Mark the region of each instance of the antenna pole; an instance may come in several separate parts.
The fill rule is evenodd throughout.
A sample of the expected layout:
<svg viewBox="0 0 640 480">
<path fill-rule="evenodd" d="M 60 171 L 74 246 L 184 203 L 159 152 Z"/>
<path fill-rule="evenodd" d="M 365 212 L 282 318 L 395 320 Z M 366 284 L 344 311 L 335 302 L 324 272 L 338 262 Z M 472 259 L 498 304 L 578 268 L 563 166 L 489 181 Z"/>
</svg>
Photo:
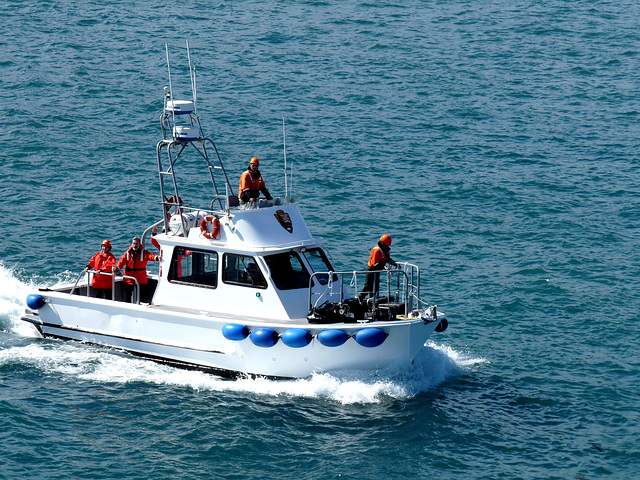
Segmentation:
<svg viewBox="0 0 640 480">
<path fill-rule="evenodd" d="M 288 196 L 288 192 L 287 171 L 287 167 L 286 146 L 286 140 L 285 123 L 285 119 L 283 115 L 282 125 L 283 129 L 283 142 L 284 164 L 284 170 L 285 192 L 285 198 L 289 197 Z"/>
<path fill-rule="evenodd" d="M 193 97 L 194 109 L 195 114 L 197 115 L 196 92 L 195 66 L 196 65 L 192 65 L 190 54 L 189 40 L 186 40 L 186 44 L 188 59 L 190 75 L 192 92 Z"/>
<path fill-rule="evenodd" d="M 168 71 L 169 79 L 169 89 L 170 97 L 172 104 L 172 120 L 174 127 L 175 125 L 175 106 L 173 103 L 172 85 L 170 65 L 168 45 L 169 44 L 165 43 L 166 54 Z M 175 133 L 174 131 L 171 132 L 172 138 L 173 138 Z"/>
</svg>

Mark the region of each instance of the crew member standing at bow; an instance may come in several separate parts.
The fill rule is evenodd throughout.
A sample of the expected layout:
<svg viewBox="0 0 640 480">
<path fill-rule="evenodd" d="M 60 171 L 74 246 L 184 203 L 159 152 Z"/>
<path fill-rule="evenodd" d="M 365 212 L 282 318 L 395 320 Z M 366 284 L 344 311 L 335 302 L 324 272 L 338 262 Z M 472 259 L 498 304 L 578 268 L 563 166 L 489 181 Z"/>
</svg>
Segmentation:
<svg viewBox="0 0 640 480">
<path fill-rule="evenodd" d="M 373 297 L 375 292 L 377 294 L 379 287 L 379 271 L 383 270 L 387 263 L 397 267 L 396 263 L 390 256 L 390 248 L 392 241 L 391 237 L 385 234 L 380 239 L 375 247 L 371 250 L 364 287 L 358 298 L 362 301 L 369 295 Z"/>
<path fill-rule="evenodd" d="M 97 252 L 89 261 L 84 271 L 86 272 L 91 269 L 95 271 L 92 277 L 91 286 L 94 290 L 97 298 L 112 299 L 112 277 L 111 275 L 113 267 L 116 263 L 115 257 L 111 251 L 112 246 L 109 240 L 105 239 L 101 245 L 101 251 Z M 105 275 L 98 272 L 104 272 L 110 275 Z"/>
<path fill-rule="evenodd" d="M 248 169 L 241 176 L 238 196 L 243 204 L 255 202 L 258 198 L 261 191 L 264 194 L 267 200 L 271 200 L 272 198 L 267 189 L 264 181 L 259 170 L 259 158 L 253 157 L 250 162 Z"/>
<path fill-rule="evenodd" d="M 140 300 L 146 297 L 148 281 L 146 268 L 148 261 L 157 261 L 162 260 L 160 256 L 143 249 L 142 250 L 140 238 L 136 236 L 132 240 L 132 244 L 119 260 L 117 266 L 118 270 L 124 268 L 124 275 L 130 277 L 134 277 L 138 282 L 140 286 L 139 299 Z M 130 303 L 132 299 L 132 294 L 135 287 L 135 281 L 130 278 L 125 278 L 124 283 L 123 300 Z"/>
</svg>

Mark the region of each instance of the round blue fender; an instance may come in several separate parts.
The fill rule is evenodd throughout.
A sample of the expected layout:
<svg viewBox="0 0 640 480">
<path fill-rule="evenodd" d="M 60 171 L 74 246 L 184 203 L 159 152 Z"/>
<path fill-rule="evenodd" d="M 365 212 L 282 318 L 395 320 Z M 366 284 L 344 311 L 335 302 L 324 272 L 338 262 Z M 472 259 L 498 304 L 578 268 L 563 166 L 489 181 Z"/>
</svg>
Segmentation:
<svg viewBox="0 0 640 480">
<path fill-rule="evenodd" d="M 443 318 L 437 326 L 436 325 L 435 332 L 436 332 L 440 333 L 445 331 L 448 327 L 448 322 L 446 318 L 447 317 Z"/>
<path fill-rule="evenodd" d="M 330 347 L 335 347 L 343 345 L 347 341 L 348 337 L 344 331 L 336 329 L 329 329 L 327 330 L 323 330 L 317 334 L 317 338 L 320 343 L 325 346 Z"/>
<path fill-rule="evenodd" d="M 365 328 L 356 332 L 355 337 L 356 342 L 362 346 L 370 348 L 379 346 L 386 340 L 387 334 L 382 330 L 378 328 Z"/>
<path fill-rule="evenodd" d="M 296 328 L 292 328 L 284 331 L 281 337 L 284 344 L 290 347 L 295 348 L 299 348 L 307 346 L 311 342 L 312 338 L 311 334 L 308 330 Z"/>
<path fill-rule="evenodd" d="M 249 330 L 247 326 L 239 324 L 227 324 L 223 326 L 222 331 L 224 337 L 229 340 L 238 341 L 244 340 L 249 334 Z"/>
<path fill-rule="evenodd" d="M 29 308 L 33 310 L 36 310 L 40 308 L 45 305 L 46 302 L 45 298 L 38 294 L 30 294 L 27 298 L 26 302 Z"/>
<path fill-rule="evenodd" d="M 279 338 L 277 332 L 269 328 L 260 328 L 251 332 L 250 337 L 251 341 L 257 346 L 266 348 L 274 346 L 277 342 Z"/>
</svg>

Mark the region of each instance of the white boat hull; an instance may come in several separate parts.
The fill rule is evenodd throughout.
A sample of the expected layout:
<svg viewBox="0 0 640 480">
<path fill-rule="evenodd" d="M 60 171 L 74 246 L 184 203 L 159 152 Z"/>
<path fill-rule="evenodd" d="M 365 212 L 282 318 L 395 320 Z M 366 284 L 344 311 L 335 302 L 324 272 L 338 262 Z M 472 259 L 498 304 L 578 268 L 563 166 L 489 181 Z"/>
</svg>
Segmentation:
<svg viewBox="0 0 640 480">
<path fill-rule="evenodd" d="M 38 310 L 22 318 L 36 326 L 43 336 L 71 340 L 112 347 L 140 356 L 186 368 L 208 371 L 227 376 L 237 376 L 243 374 L 282 378 L 303 378 L 315 373 L 351 369 L 383 368 L 393 363 L 410 363 L 434 331 L 439 322 L 435 321 L 426 323 L 420 319 L 398 320 L 386 322 L 352 323 L 313 325 L 306 323 L 266 323 L 262 320 L 230 316 L 226 317 L 215 316 L 211 313 L 146 305 L 137 305 L 52 292 L 47 292 L 47 304 Z M 270 347 L 256 346 L 249 337 L 239 341 L 226 339 L 221 330 L 229 323 L 246 325 L 249 330 L 268 327 L 281 334 L 288 329 L 297 328 L 306 329 L 312 336 L 310 343 L 304 347 L 296 348 L 286 345 L 280 340 Z M 380 345 L 373 347 L 362 346 L 353 338 L 357 332 L 367 328 L 378 328 L 388 335 Z M 318 341 L 317 334 L 328 329 L 343 330 L 350 337 L 340 346 L 325 346 Z"/>
</svg>

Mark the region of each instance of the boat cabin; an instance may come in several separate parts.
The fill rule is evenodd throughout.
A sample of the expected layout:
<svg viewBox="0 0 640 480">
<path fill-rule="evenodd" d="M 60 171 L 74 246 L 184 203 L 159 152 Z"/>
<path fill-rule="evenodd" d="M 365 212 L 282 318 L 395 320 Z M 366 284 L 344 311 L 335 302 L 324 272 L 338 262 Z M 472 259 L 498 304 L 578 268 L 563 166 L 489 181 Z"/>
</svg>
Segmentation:
<svg viewBox="0 0 640 480">
<path fill-rule="evenodd" d="M 207 238 L 205 229 L 200 225 L 209 212 L 194 212 L 195 221 L 186 225 L 186 235 L 181 228 L 154 237 L 161 246 L 162 258 L 160 278 L 151 303 L 158 305 L 184 307 L 233 315 L 242 304 L 243 315 L 270 320 L 283 319 L 298 320 L 305 319 L 309 311 L 309 285 L 325 288 L 329 282 L 328 272 L 336 270 L 320 241 L 311 236 L 295 204 L 287 204 L 248 209 L 237 208 L 219 216 L 220 226 L 216 238 Z M 281 225 L 278 218 L 284 214 L 290 219 L 286 226 Z M 332 284 L 332 290 L 340 287 Z M 313 277 L 314 273 L 325 273 Z"/>
</svg>

